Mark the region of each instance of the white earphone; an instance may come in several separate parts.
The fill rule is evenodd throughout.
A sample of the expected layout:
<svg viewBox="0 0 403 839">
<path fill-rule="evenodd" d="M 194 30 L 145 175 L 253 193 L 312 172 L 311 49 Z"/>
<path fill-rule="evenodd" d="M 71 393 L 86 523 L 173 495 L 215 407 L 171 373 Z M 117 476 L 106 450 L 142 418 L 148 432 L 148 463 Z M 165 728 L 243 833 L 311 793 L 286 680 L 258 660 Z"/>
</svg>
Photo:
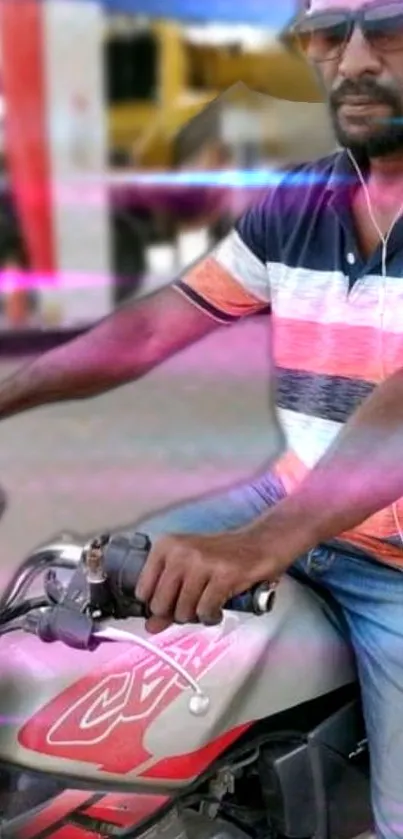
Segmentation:
<svg viewBox="0 0 403 839">
<path fill-rule="evenodd" d="M 382 281 L 379 299 L 380 327 L 380 354 L 381 376 L 382 380 L 386 379 L 388 374 L 385 368 L 384 345 L 384 323 L 385 315 L 387 272 L 386 266 L 387 260 L 387 250 L 390 237 L 397 222 L 403 211 L 403 201 L 399 208 L 385 237 L 382 232 L 376 218 L 373 208 L 367 184 L 358 164 L 350 150 L 348 150 L 348 154 L 355 169 L 362 185 L 370 219 L 379 237 L 382 244 Z M 396 502 L 392 507 L 395 524 L 403 547 L 403 529 L 400 523 Z"/>
</svg>

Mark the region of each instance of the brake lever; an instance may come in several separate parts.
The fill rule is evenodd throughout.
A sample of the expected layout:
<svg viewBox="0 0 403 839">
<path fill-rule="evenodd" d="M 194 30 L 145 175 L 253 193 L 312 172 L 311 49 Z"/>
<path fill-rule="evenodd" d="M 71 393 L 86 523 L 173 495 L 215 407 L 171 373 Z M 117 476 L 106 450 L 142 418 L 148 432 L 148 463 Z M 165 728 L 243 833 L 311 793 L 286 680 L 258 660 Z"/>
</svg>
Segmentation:
<svg viewBox="0 0 403 839">
<path fill-rule="evenodd" d="M 177 660 L 159 646 L 141 636 L 135 636 L 128 632 L 114 627 L 109 627 L 95 631 L 95 637 L 100 641 L 108 641 L 134 644 L 139 646 L 171 668 L 187 685 L 193 692 L 188 703 L 188 710 L 194 716 L 202 716 L 206 714 L 210 707 L 210 697 L 204 692 L 199 683 Z"/>
</svg>

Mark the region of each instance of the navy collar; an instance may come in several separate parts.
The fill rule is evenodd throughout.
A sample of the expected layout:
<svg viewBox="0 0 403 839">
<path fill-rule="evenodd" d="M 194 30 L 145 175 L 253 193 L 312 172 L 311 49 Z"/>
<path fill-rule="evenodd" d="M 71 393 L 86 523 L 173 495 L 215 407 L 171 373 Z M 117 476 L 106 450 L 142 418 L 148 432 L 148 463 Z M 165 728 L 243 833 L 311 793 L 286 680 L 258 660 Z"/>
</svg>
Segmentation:
<svg viewBox="0 0 403 839">
<path fill-rule="evenodd" d="M 336 153 L 331 173 L 326 186 L 326 190 L 333 192 L 342 190 L 353 185 L 357 185 L 359 181 L 356 171 L 346 150 L 343 149 Z M 361 168 L 364 178 L 366 173 L 368 165 L 366 159 L 356 161 Z"/>
</svg>

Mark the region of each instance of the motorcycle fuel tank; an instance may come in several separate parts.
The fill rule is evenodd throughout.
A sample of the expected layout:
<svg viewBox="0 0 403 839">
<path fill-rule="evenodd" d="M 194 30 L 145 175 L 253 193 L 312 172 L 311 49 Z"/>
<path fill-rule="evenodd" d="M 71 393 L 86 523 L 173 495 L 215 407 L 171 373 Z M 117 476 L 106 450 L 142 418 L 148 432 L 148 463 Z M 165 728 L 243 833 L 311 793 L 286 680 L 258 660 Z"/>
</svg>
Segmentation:
<svg viewBox="0 0 403 839">
<path fill-rule="evenodd" d="M 273 610 L 264 617 L 227 612 L 220 627 L 176 626 L 151 640 L 156 652 L 142 649 L 136 642 L 136 637 L 147 638 L 142 620 L 130 619 L 118 625 L 131 635 L 133 643 L 105 643 L 92 652 L 75 651 L 58 643 L 46 644 L 32 636 L 12 634 L 0 638 L 0 718 L 0 761 L 100 785 L 114 783 L 134 789 L 178 790 L 190 784 L 210 763 L 256 721 L 274 715 L 351 683 L 356 678 L 351 651 L 325 606 L 314 592 L 287 576 L 280 582 Z M 172 661 L 182 666 L 182 676 L 172 668 Z"/>
</svg>

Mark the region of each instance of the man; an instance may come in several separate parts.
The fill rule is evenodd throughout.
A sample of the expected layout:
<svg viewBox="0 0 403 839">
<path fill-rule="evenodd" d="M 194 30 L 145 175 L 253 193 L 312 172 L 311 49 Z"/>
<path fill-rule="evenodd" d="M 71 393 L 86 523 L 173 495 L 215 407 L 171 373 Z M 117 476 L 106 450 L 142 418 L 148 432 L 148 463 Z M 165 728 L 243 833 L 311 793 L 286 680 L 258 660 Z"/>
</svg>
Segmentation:
<svg viewBox="0 0 403 839">
<path fill-rule="evenodd" d="M 403 837 L 403 507 L 403 343 L 402 312 L 403 220 L 399 218 L 403 193 L 403 6 L 389 1 L 366 7 L 357 0 L 330 0 L 314 0 L 301 25 L 302 39 L 326 91 L 338 141 L 345 150 L 313 166 L 300 168 L 243 217 L 233 232 L 210 255 L 173 286 L 138 304 L 129 304 L 79 339 L 40 358 L 4 383 L 0 390 L 0 417 L 57 400 L 89 397 L 143 375 L 161 361 L 222 324 L 227 324 L 272 304 L 275 361 L 278 369 L 278 401 L 288 439 L 288 449 L 271 474 L 224 497 L 196 503 L 146 525 L 156 540 L 136 593 L 151 606 L 150 631 L 159 631 L 173 620 L 185 622 L 197 615 L 207 623 L 219 620 L 223 604 L 231 596 L 262 580 L 276 579 L 293 566 L 332 592 L 344 610 L 357 658 L 372 760 L 373 804 L 378 838 Z"/>
</svg>

